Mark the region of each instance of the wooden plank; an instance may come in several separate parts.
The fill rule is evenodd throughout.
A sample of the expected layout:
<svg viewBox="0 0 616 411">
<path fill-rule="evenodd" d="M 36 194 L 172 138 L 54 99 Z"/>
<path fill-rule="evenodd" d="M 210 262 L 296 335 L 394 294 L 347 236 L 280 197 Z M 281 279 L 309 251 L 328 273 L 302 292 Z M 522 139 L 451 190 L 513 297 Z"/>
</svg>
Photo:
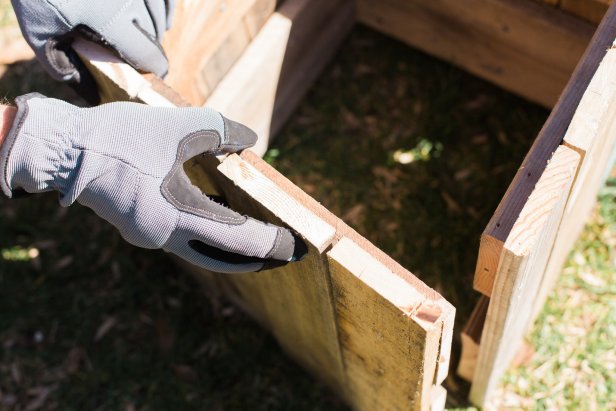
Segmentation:
<svg viewBox="0 0 616 411">
<path fill-rule="evenodd" d="M 446 394 L 440 385 L 447 375 L 455 309 L 438 294 L 345 224 L 249 150 L 229 156 L 219 166 L 220 173 L 214 174 L 213 168 L 194 161 L 188 164 L 194 182 L 201 186 L 206 183 L 205 192 L 214 189 L 224 193 L 232 207 L 273 222 L 284 224 L 296 230 L 308 243 L 310 252 L 304 261 L 267 272 L 233 276 L 213 274 L 198 270 L 199 275 L 208 285 L 220 289 L 273 332 L 285 350 L 359 409 L 384 400 L 369 398 L 382 391 L 367 389 L 360 401 L 348 393 L 356 392 L 359 375 L 377 379 L 379 371 L 359 362 L 349 367 L 342 352 L 350 353 L 356 347 L 368 357 L 387 359 L 390 352 L 407 351 L 406 358 L 416 361 L 395 374 L 403 381 L 417 381 L 413 398 L 389 399 L 400 403 L 403 409 L 426 409 L 431 405 L 439 409 L 443 406 Z M 107 97 L 119 96 L 141 102 L 143 97 L 154 104 L 185 105 L 184 101 L 151 76 L 134 79 L 130 67 L 118 62 L 104 63 L 102 56 L 86 45 L 79 49 L 102 88 L 110 91 L 123 87 L 122 93 L 108 92 Z M 381 334 L 384 338 L 374 346 L 369 345 L 362 334 L 349 332 L 346 339 L 340 338 L 338 325 L 343 312 L 345 320 L 355 324 L 364 323 L 364 302 L 360 300 L 357 309 L 349 310 L 350 303 L 343 308 L 341 290 L 346 290 L 346 298 L 352 293 L 373 295 L 374 316 L 383 310 L 383 318 L 390 319 L 386 323 L 393 330 L 403 327 L 410 337 L 415 330 L 419 335 L 405 341 L 403 346 L 391 345 L 397 339 L 385 329 Z M 354 275 L 350 284 L 337 282 L 326 253 L 337 246 L 344 237 L 344 244 L 351 241 L 375 275 L 368 281 L 347 258 L 340 258 L 340 263 L 349 267 L 345 274 Z M 396 294 L 389 293 L 408 290 L 404 299 L 396 300 Z M 398 385 L 406 396 L 410 387 Z M 397 285 L 382 288 L 380 283 Z M 401 306 L 393 306 L 391 301 L 397 301 Z M 338 291 L 336 300 L 333 289 Z"/>
<path fill-rule="evenodd" d="M 393 274 L 367 252 L 345 236 L 328 253 L 338 317 L 338 323 L 347 378 L 347 397 L 355 410 L 384 410 L 429 409 L 442 324 L 439 323 L 440 307 L 431 306 L 424 296 L 408 283 Z M 409 373 L 408 369 L 423 369 L 423 373 Z"/>
<path fill-rule="evenodd" d="M 350 0 L 287 0 L 268 21 L 238 61 L 216 88 L 206 102 L 207 105 L 225 113 L 229 117 L 250 126 L 259 136 L 259 142 L 251 149 L 261 155 L 265 153 L 270 136 L 277 133 L 329 61 L 354 23 L 354 3 Z"/>
<path fill-rule="evenodd" d="M 234 64 L 241 56 L 244 51 L 249 45 L 252 39 L 245 28 L 239 28 L 230 34 L 220 47 L 204 65 L 199 74 L 204 88 L 208 91 L 201 94 L 204 98 L 201 102 L 201 105 L 224 77 L 227 72 L 232 68 Z M 190 80 L 191 76 L 185 76 Z"/>
<path fill-rule="evenodd" d="M 469 0 L 465 1 L 449 0 L 422 1 L 418 0 L 358 0 L 358 17 L 359 21 L 496 84 L 503 88 L 547 107 L 553 107 L 595 30 L 592 25 L 554 8 L 527 0 Z"/>
<path fill-rule="evenodd" d="M 336 241 L 343 237 L 347 237 L 364 250 L 396 276 L 402 279 L 413 287 L 428 300 L 431 301 L 430 306 L 439 307 L 443 328 L 440 342 L 436 378 L 436 383 L 442 383 L 447 376 L 449 368 L 455 311 L 454 307 L 435 291 L 428 287 L 424 283 L 355 231 L 292 183 L 249 150 L 241 153 L 241 158 L 259 171 L 264 177 L 273 181 L 286 193 L 308 208 L 323 220 L 336 228 Z M 257 199 L 259 195 L 257 191 L 255 195 Z"/>
<path fill-rule="evenodd" d="M 611 0 L 560 0 L 559 7 L 564 10 L 591 22 L 597 24 L 601 21 L 611 3 Z"/>
<path fill-rule="evenodd" d="M 561 142 L 587 88 L 607 50 L 612 46 L 612 42 L 616 35 L 616 14 L 613 6 L 599 27 L 567 86 L 532 146 L 490 221 L 482 234 L 474 281 L 474 288 L 485 295 L 491 295 L 499 259 L 503 250 L 503 246 L 544 169 L 549 158 Z"/>
<path fill-rule="evenodd" d="M 344 392 L 344 373 L 338 337 L 328 264 L 323 252 L 332 244 L 336 233 L 335 227 L 322 220 L 308 208 L 283 191 L 271 180 L 266 178 L 255 168 L 237 155 L 231 155 L 220 164 L 219 171 L 228 178 L 230 183 L 223 188 L 224 196 L 231 206 L 238 211 L 274 223 L 287 225 L 302 235 L 309 248 L 308 256 L 301 262 L 289 265 L 282 269 L 222 277 L 223 288 L 233 299 L 250 312 L 257 313 L 262 322 L 276 337 L 282 347 L 303 365 L 339 392 Z"/>
<path fill-rule="evenodd" d="M 478 358 L 470 394 L 471 401 L 478 405 L 484 405 L 490 398 L 504 372 L 510 364 L 524 335 L 530 320 L 534 300 L 537 295 L 552 246 L 560 224 L 570 189 L 580 162 L 580 154 L 565 146 L 559 146 L 541 176 L 523 209 L 504 245 L 499 264 L 493 292 L 490 302 L 482 335 Z"/>
<path fill-rule="evenodd" d="M 464 379 L 472 383 L 472 381 L 476 366 L 481 338 L 489 303 L 489 297 L 481 296 L 474 308 L 464 328 L 461 333 L 461 354 L 457 369 L 457 374 Z"/>
<path fill-rule="evenodd" d="M 598 191 L 604 182 L 612 164 L 612 157 L 616 151 L 616 49 L 612 47 L 607 52 L 582 98 L 564 138 L 564 144 L 580 153 L 582 157 L 582 163 L 577 175 L 550 258 L 539 294 L 535 301 L 534 318 L 542 308 L 549 293 L 556 283 L 566 258 L 582 230 L 587 219 L 595 203 Z"/>
<path fill-rule="evenodd" d="M 331 243 L 336 250 L 339 238 L 347 238 L 343 244 L 355 244 L 353 251 L 346 256 L 355 256 L 346 265 L 353 268 L 353 274 L 366 276 L 365 269 L 370 266 L 379 280 L 363 285 L 369 295 L 380 294 L 372 308 L 376 315 L 387 317 L 377 305 L 386 301 L 397 301 L 400 308 L 397 319 L 404 322 L 405 314 L 415 321 L 423 322 L 423 327 L 429 326 L 430 333 L 422 332 L 409 343 L 408 339 L 403 347 L 415 347 L 415 340 L 425 341 L 420 349 L 426 359 L 420 364 L 418 355 L 409 357 L 416 362 L 401 373 L 391 371 L 387 365 L 382 366 L 389 376 L 392 372 L 402 380 L 422 380 L 421 390 L 408 405 L 417 403 L 425 408 L 430 401 L 433 383 L 440 384 L 447 376 L 455 310 L 451 305 L 315 201 L 249 151 L 244 151 L 241 156 L 229 156 L 218 169 L 235 183 L 229 187 L 238 187 L 250 195 L 241 199 L 238 204 L 250 204 L 257 200 L 260 206 L 275 209 L 276 217 L 303 235 L 306 230 L 302 228 L 307 211 L 297 212 L 282 197 L 290 195 L 296 201 L 306 207 L 320 219 L 336 229 L 336 240 Z M 383 335 L 391 335 L 386 325 L 376 346 L 356 341 L 367 337 L 363 333 L 341 335 L 341 348 L 345 365 L 345 386 L 340 390 L 347 400 L 358 409 L 370 410 L 369 404 L 377 404 L 383 394 L 376 379 L 379 374 L 367 363 L 351 365 L 344 353 L 348 353 L 348 346 L 356 347 L 354 353 L 365 359 L 374 356 L 381 358 L 396 350 L 403 349 L 395 344 L 397 340 L 393 339 L 383 341 Z M 357 289 L 347 290 L 352 286 L 340 279 L 347 277 L 334 276 L 332 267 L 331 281 L 335 294 L 336 316 L 340 333 L 342 317 L 355 323 L 368 322 L 362 309 L 368 304 Z M 357 397 L 357 378 L 374 388 L 363 387 L 364 397 Z M 254 293 L 255 288 L 262 287 L 263 281 L 259 276 L 258 281 L 245 288 L 247 293 Z M 316 275 L 300 265 L 295 265 L 301 272 L 297 275 L 312 277 Z M 351 301 L 341 303 L 340 292 L 354 301 L 354 308 L 348 312 Z M 408 387 L 398 392 L 402 402 L 407 401 Z M 390 295 L 404 289 L 404 300 Z M 274 197 L 271 182 L 282 189 Z M 279 221 L 266 214 L 258 215 L 272 221 Z M 269 299 L 273 298 L 269 289 L 262 298 Z M 268 181 L 268 189 L 262 185 L 263 181 Z M 238 288 L 235 276 L 233 288 Z M 271 272 L 279 278 L 280 272 Z M 408 370 L 422 370 L 419 372 L 408 372 Z M 395 387 L 391 385 L 390 390 L 395 391 Z M 413 391 L 419 387 L 415 384 Z M 383 409 L 399 409 L 395 407 Z"/>
<path fill-rule="evenodd" d="M 234 62 L 248 45 L 249 41 L 262 26 L 275 9 L 275 0 L 180 0 L 176 2 L 172 28 L 164 34 L 163 45 L 170 61 L 169 71 L 166 81 L 192 104 L 202 105 L 211 92 Z"/>
</svg>

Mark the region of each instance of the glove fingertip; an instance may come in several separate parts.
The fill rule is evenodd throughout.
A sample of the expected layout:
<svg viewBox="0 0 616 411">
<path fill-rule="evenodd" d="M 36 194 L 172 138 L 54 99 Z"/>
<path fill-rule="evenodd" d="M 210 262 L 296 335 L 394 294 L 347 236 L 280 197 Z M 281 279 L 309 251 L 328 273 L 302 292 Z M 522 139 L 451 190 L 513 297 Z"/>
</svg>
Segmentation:
<svg viewBox="0 0 616 411">
<path fill-rule="evenodd" d="M 292 237 L 294 242 L 292 255 L 289 259 L 285 260 L 280 260 L 272 259 L 266 260 L 263 266 L 259 271 L 263 271 L 272 269 L 284 266 L 291 262 L 297 262 L 303 260 L 308 253 L 308 249 L 305 242 L 296 234 L 291 232 Z"/>
<path fill-rule="evenodd" d="M 240 123 L 230 120 L 224 116 L 222 116 L 224 121 L 225 133 L 224 140 L 221 145 L 221 149 L 226 152 L 236 152 L 254 146 L 258 138 L 257 134 L 250 128 Z"/>
<path fill-rule="evenodd" d="M 276 244 L 267 259 L 279 261 L 288 262 L 301 261 L 308 252 L 308 248 L 302 239 L 296 234 L 284 228 L 280 228 Z"/>
</svg>

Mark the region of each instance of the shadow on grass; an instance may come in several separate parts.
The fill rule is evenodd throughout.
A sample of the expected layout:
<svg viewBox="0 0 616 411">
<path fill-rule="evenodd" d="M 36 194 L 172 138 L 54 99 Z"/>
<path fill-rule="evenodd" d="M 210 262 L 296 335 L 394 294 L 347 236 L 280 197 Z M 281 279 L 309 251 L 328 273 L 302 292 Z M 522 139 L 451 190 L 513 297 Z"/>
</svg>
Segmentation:
<svg viewBox="0 0 616 411">
<path fill-rule="evenodd" d="M 118 409 L 122 408 L 238 410 L 327 410 L 346 409 L 335 397 L 285 357 L 271 337 L 226 302 L 209 303 L 191 278 L 180 274 L 161 252 L 136 249 L 125 243 L 113 228 L 80 205 L 60 209 L 53 193 L 12 201 L 0 199 L 0 249 L 22 257 L 0 258 L 0 407 L 23 407 L 41 400 L 50 408 Z M 354 31 L 333 63 L 273 145 L 267 157 L 280 171 L 443 295 L 458 308 L 456 337 L 478 296 L 471 289 L 479 236 L 548 113 L 456 69 L 360 27 Z M 51 81 L 35 62 L 25 62 L 8 67 L 0 79 L 0 94 L 10 97 L 32 91 L 77 102 L 72 90 Z M 452 403 L 463 404 L 465 392 L 454 377 L 449 380 Z"/>
</svg>

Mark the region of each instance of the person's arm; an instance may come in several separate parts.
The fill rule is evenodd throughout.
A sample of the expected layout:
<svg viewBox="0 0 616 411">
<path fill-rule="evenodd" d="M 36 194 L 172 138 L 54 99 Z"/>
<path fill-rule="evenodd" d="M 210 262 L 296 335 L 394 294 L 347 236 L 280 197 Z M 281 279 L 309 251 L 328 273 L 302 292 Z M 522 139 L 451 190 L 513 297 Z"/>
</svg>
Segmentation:
<svg viewBox="0 0 616 411">
<path fill-rule="evenodd" d="M 11 106 L 4 105 L 0 105 L 0 147 L 11 127 L 16 113 L 16 108 Z"/>
</svg>

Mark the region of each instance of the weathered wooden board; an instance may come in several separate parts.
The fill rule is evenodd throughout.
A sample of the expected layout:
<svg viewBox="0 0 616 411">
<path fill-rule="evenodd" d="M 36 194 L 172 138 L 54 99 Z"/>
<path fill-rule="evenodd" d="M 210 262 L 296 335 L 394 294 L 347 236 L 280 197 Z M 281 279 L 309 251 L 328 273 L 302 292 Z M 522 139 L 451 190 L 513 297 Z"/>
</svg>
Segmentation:
<svg viewBox="0 0 616 411">
<path fill-rule="evenodd" d="M 478 361 L 473 379 L 471 398 L 477 404 L 485 404 L 515 354 L 525 333 L 542 306 L 557 278 L 565 258 L 582 228 L 594 202 L 616 143 L 616 56 L 612 44 L 616 36 L 616 9 L 611 7 L 600 26 L 576 72 L 529 153 L 487 229 L 493 233 L 513 222 L 513 227 L 500 232 L 507 235 L 502 243 L 500 238 L 483 235 L 476 276 L 483 275 L 485 281 L 486 266 L 495 272 L 494 286 L 483 284 L 483 291 L 491 294 L 490 302 L 480 345 Z M 543 171 L 540 162 L 550 145 L 563 142 Z M 518 212 L 507 214 L 502 210 L 513 211 L 515 202 L 524 207 Z M 541 175 L 537 183 L 530 184 L 530 177 L 539 171 Z M 486 259 L 487 244 L 492 247 Z M 568 170 L 573 170 L 572 177 L 568 178 Z M 521 195 L 531 189 L 530 196 Z M 555 184 L 546 184 L 551 179 Z"/>
<path fill-rule="evenodd" d="M 554 105 L 589 41 L 594 30 L 592 25 L 552 7 L 527 0 L 435 0 L 431 1 L 411 0 L 358 0 L 358 17 L 359 21 L 424 51 L 460 67 L 503 88 L 547 107 Z"/>
<path fill-rule="evenodd" d="M 376 410 L 430 409 L 436 370 L 433 365 L 437 362 L 442 323 L 438 322 L 440 307 L 427 305 L 425 297 L 404 280 L 392 274 L 386 266 L 380 263 L 350 239 L 344 237 L 328 252 L 341 344 L 342 353 L 347 375 L 347 397 L 355 409 Z M 425 372 L 417 373 L 407 371 L 418 366 Z"/>
<path fill-rule="evenodd" d="M 257 132 L 259 140 L 253 151 L 261 155 L 265 154 L 270 136 L 277 133 L 332 57 L 355 22 L 354 11 L 354 2 L 350 0 L 286 0 L 254 39 L 246 51 L 213 92 L 206 102 L 207 105 L 225 113 L 228 117 L 247 125 Z"/>
<path fill-rule="evenodd" d="M 299 233 L 309 245 L 310 252 L 304 261 L 266 272 L 233 276 L 213 274 L 198 270 L 198 275 L 210 285 L 221 290 L 272 331 L 287 352 L 340 393 L 356 409 L 367 410 L 378 404 L 383 409 L 426 409 L 444 406 L 445 392 L 440 385 L 447 375 L 455 309 L 437 293 L 375 247 L 247 149 L 240 155 L 229 155 L 219 166 L 217 172 L 209 165 L 191 161 L 191 176 L 207 191 L 214 189 L 223 193 L 233 208 L 273 222 L 287 225 Z M 103 50 L 82 44 L 76 47 L 93 72 L 106 98 L 129 99 L 155 105 L 185 105 L 156 78 L 140 75 L 120 62 L 104 62 Z M 286 7 L 294 3 L 297 11 L 309 10 L 304 0 L 287 0 Z M 347 2 L 339 2 L 336 10 L 344 10 L 352 21 L 352 9 Z M 296 79 L 283 83 L 303 90 L 308 86 Z M 282 16 L 280 11 L 271 18 L 263 29 Z M 299 65 L 314 64 L 314 56 Z M 297 52 L 297 58 L 303 59 L 306 54 Z M 370 301 L 356 300 L 370 295 Z M 367 323 L 368 306 L 372 320 Z M 308 81 L 315 76 L 311 74 L 303 78 Z"/>
<path fill-rule="evenodd" d="M 427 409 L 441 390 L 437 387 L 447 376 L 455 310 L 449 303 L 307 195 L 248 150 L 237 156 L 229 156 L 218 168 L 235 183 L 222 188 L 231 202 L 235 195 L 227 191 L 240 189 L 249 195 L 240 196 L 238 205 L 259 203 L 258 208 L 265 207 L 272 211 L 255 215 L 287 224 L 302 235 L 309 227 L 302 228 L 308 215 L 317 215 L 319 220 L 335 228 L 335 237 L 331 242 L 332 251 L 327 254 L 329 261 L 328 273 L 331 281 L 341 352 L 345 368 L 344 383 L 339 391 L 354 408 L 362 410 L 381 409 L 402 409 L 406 408 Z M 306 207 L 311 212 L 297 212 L 288 196 Z M 225 276 L 220 279 L 224 283 L 234 283 L 228 288 L 236 289 L 237 278 Z M 296 265 L 301 274 L 311 279 L 316 273 Z M 253 293 L 255 288 L 262 287 L 259 275 L 248 291 Z M 271 272 L 278 278 L 288 268 Z M 270 298 L 273 288 L 264 293 L 264 298 Z M 292 339 L 294 346 L 289 351 L 297 350 L 297 339 Z M 405 330 L 405 339 L 394 331 Z M 282 322 L 281 333 L 289 333 Z M 393 377 L 405 382 L 394 384 Z M 284 313 L 285 322 L 291 313 Z M 407 370 L 421 370 L 418 374 Z M 288 334 L 278 337 L 288 339 Z M 373 334 L 366 332 L 369 326 Z M 264 181 L 269 188 L 264 190 Z M 272 181 L 279 190 L 271 186 Z"/>
<path fill-rule="evenodd" d="M 564 137 L 564 144 L 580 153 L 582 157 L 582 163 L 576 177 L 552 251 L 539 294 L 535 300 L 534 318 L 542 308 L 547 296 L 554 286 L 567 256 L 583 227 L 596 201 L 596 196 L 612 164 L 612 159 L 616 149 L 616 50 L 613 45 L 607 52 L 582 98 L 578 108 Z"/>
<path fill-rule="evenodd" d="M 202 105 L 213 90 L 239 57 L 273 12 L 276 4 L 276 0 L 177 0 L 175 7 L 172 28 L 164 34 L 163 44 L 170 63 L 169 71 L 166 81 L 193 105 Z"/>
<path fill-rule="evenodd" d="M 599 65 L 616 36 L 616 17 L 612 7 L 595 35 L 564 91 L 525 158 L 521 166 L 482 235 L 473 288 L 487 296 L 491 295 L 495 277 L 503 246 L 537 182 L 543 172 L 550 157 L 562 141 L 574 115 Z"/>
<path fill-rule="evenodd" d="M 495 282 L 481 338 L 481 342 L 470 395 L 471 401 L 479 405 L 484 405 L 489 398 L 513 358 L 529 324 L 534 304 L 560 223 L 573 181 L 580 162 L 580 154 L 565 146 L 559 146 L 541 175 L 504 245 L 499 261 Z"/>
</svg>

